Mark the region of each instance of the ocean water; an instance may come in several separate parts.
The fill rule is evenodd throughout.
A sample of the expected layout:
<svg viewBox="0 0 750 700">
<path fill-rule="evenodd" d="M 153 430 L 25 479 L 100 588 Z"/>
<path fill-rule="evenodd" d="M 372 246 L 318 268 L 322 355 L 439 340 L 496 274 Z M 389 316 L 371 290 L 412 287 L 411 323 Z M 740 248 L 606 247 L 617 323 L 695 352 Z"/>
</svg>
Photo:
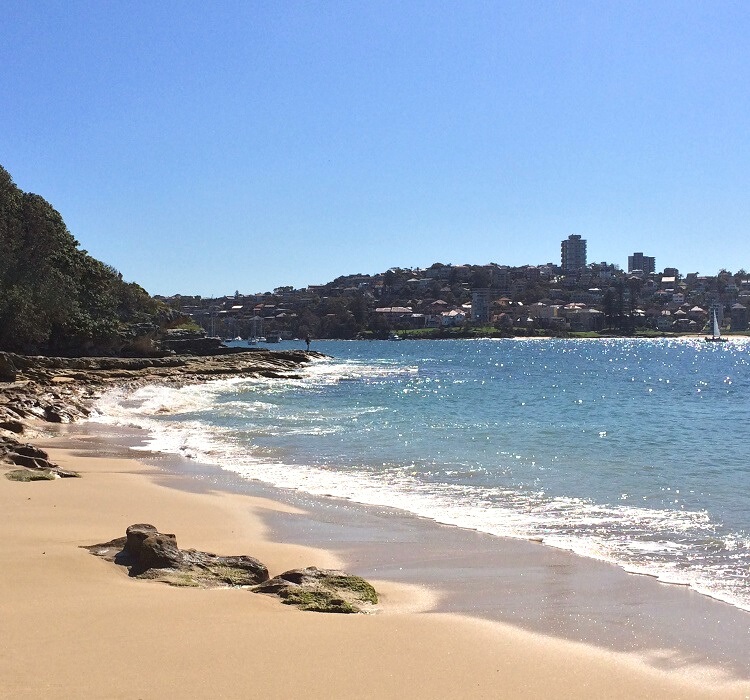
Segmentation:
<svg viewBox="0 0 750 700">
<path fill-rule="evenodd" d="M 331 357 L 316 361 L 288 379 L 231 379 L 180 388 L 155 386 L 109 392 L 98 402 L 95 420 L 143 427 L 150 437 L 145 449 L 177 453 L 280 487 L 394 507 L 434 520 L 496 535 L 530 539 L 614 563 L 630 571 L 652 575 L 666 582 L 678 583 L 750 611 L 750 339 L 712 345 L 698 340 L 612 340 L 509 340 L 366 342 L 315 341 L 313 348 Z"/>
</svg>

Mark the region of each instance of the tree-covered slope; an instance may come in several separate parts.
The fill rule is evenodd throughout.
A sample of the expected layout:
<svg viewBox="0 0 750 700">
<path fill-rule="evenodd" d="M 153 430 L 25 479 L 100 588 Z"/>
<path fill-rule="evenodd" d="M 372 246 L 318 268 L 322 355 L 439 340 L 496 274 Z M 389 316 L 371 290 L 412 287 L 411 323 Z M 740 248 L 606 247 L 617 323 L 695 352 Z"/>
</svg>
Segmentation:
<svg viewBox="0 0 750 700">
<path fill-rule="evenodd" d="M 159 313 L 159 305 L 137 284 L 124 282 L 118 271 L 86 254 L 68 230 L 60 214 L 41 196 L 20 191 L 6 170 L 0 166 L 0 350 L 28 353 L 73 355 L 84 354 L 119 354 L 133 342 L 135 324 L 152 324 Z"/>
</svg>

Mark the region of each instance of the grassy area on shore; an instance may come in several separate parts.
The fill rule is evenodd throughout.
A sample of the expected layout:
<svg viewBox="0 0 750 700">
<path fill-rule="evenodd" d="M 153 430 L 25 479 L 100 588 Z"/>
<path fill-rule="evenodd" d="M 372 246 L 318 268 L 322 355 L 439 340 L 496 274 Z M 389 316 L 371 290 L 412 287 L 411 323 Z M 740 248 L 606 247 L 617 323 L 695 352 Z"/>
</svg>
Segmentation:
<svg viewBox="0 0 750 700">
<path fill-rule="evenodd" d="M 553 331 L 542 329 L 528 329 L 518 328 L 500 330 L 492 326 L 463 327 L 451 327 L 395 330 L 400 339 L 421 340 L 464 339 L 474 339 L 487 338 L 491 339 L 518 338 L 599 338 L 603 339 L 620 338 L 641 338 L 650 339 L 669 338 L 673 339 L 703 337 L 699 334 L 691 333 L 677 333 L 660 331 L 653 329 L 639 329 L 631 334 L 626 334 L 611 330 L 593 331 Z M 388 334 L 363 334 L 359 339 L 388 339 Z M 723 337 L 750 337 L 750 331 L 744 332 L 724 333 Z"/>
</svg>

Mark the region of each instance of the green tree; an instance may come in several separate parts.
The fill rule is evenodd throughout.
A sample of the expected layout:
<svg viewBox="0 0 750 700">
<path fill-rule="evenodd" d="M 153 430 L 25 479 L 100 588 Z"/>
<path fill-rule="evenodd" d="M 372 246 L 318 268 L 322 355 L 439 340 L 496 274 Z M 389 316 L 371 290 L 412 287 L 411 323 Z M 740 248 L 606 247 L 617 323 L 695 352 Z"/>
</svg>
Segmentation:
<svg viewBox="0 0 750 700">
<path fill-rule="evenodd" d="M 0 167 L 0 268 L 0 349 L 23 352 L 71 354 L 117 352 L 125 346 L 132 335 L 132 325 L 138 323 L 155 323 L 162 307 L 137 285 L 127 284 L 116 270 L 88 255 L 69 232 L 60 214 L 41 196 L 19 191 L 6 170 Z"/>
</svg>

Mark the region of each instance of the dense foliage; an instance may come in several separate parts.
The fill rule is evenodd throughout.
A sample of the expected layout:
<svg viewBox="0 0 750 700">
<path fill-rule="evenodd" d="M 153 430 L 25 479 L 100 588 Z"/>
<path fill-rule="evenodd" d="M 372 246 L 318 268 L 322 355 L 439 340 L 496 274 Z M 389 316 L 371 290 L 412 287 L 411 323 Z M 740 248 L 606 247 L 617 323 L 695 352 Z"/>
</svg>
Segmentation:
<svg viewBox="0 0 750 700">
<path fill-rule="evenodd" d="M 137 335 L 136 324 L 152 324 L 159 311 L 159 304 L 135 283 L 126 283 L 115 269 L 95 259 L 79 248 L 78 243 L 68 230 L 60 214 L 41 196 L 20 191 L 6 170 L 0 166 L 0 350 L 20 352 L 68 355 L 89 354 L 117 354 L 127 349 Z"/>
</svg>

